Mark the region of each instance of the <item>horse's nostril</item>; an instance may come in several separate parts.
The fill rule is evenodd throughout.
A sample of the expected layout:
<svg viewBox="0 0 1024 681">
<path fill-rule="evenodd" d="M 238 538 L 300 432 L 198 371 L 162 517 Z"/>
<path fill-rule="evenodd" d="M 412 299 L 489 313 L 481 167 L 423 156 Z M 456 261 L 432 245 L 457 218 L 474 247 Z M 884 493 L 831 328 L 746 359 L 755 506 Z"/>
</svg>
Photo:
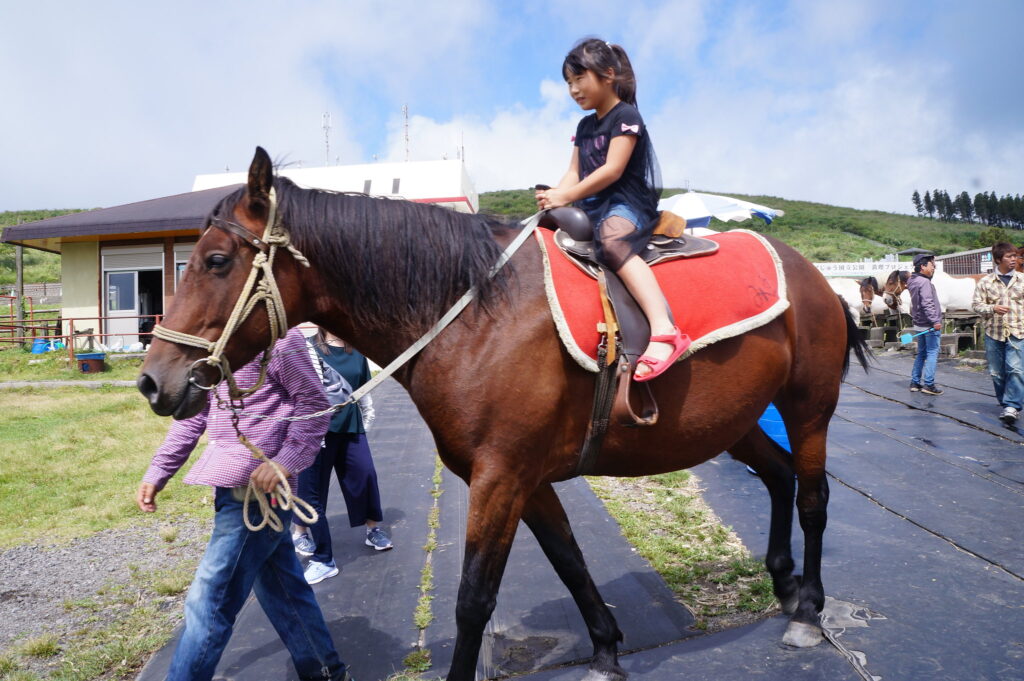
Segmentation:
<svg viewBox="0 0 1024 681">
<path fill-rule="evenodd" d="M 137 380 L 137 389 L 152 403 L 156 396 L 158 389 L 156 383 L 148 374 L 142 373 Z"/>
</svg>

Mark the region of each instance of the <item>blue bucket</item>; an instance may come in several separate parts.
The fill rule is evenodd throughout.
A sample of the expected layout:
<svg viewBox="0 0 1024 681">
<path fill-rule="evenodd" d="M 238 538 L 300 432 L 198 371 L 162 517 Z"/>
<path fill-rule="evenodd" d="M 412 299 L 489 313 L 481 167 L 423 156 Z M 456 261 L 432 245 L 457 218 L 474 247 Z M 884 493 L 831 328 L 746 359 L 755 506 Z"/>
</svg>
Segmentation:
<svg viewBox="0 0 1024 681">
<path fill-rule="evenodd" d="M 31 350 L 31 354 L 42 354 L 49 351 L 52 348 L 48 347 L 49 343 L 46 338 L 35 338 L 32 345 Z"/>
<path fill-rule="evenodd" d="M 787 451 L 791 453 L 791 448 L 785 425 L 776 407 L 770 403 L 763 414 L 759 419 L 758 424 L 761 428 L 770 438 Z"/>
</svg>

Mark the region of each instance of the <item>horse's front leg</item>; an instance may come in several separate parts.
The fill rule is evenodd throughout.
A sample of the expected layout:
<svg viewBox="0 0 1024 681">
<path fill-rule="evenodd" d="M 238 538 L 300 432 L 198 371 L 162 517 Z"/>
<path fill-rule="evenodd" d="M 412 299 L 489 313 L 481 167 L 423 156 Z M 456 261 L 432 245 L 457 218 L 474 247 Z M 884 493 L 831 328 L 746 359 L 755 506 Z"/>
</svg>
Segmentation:
<svg viewBox="0 0 1024 681">
<path fill-rule="evenodd" d="M 539 487 L 529 499 L 523 514 L 523 519 L 536 537 L 542 549 L 563 582 L 571 593 L 587 625 L 594 647 L 594 655 L 589 672 L 584 681 L 616 681 L 625 679 L 627 675 L 618 664 L 617 645 L 622 639 L 622 635 L 613 616 L 601 597 L 586 567 L 582 553 L 577 545 L 563 507 L 556 493 L 550 484 L 545 483 Z"/>
<path fill-rule="evenodd" d="M 497 593 L 528 492 L 523 490 L 515 475 L 502 471 L 474 473 L 469 484 L 469 500 L 464 561 L 456 608 L 456 640 L 447 681 L 473 681 L 484 629 L 495 608 Z"/>
</svg>

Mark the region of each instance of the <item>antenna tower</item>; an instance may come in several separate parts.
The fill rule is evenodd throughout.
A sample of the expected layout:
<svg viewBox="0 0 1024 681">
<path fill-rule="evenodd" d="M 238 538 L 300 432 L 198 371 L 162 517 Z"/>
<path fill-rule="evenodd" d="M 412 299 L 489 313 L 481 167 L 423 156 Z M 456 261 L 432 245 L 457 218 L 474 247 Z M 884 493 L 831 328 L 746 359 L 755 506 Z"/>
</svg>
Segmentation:
<svg viewBox="0 0 1024 681">
<path fill-rule="evenodd" d="M 331 116 L 329 111 L 322 114 L 322 127 L 324 131 L 325 153 L 325 166 L 329 165 L 329 156 L 330 152 L 329 145 L 329 133 L 331 126 Z"/>
<path fill-rule="evenodd" d="M 409 136 L 408 113 L 408 105 L 404 103 L 402 108 L 403 118 L 403 126 L 405 149 L 405 161 L 409 162 Z"/>
</svg>

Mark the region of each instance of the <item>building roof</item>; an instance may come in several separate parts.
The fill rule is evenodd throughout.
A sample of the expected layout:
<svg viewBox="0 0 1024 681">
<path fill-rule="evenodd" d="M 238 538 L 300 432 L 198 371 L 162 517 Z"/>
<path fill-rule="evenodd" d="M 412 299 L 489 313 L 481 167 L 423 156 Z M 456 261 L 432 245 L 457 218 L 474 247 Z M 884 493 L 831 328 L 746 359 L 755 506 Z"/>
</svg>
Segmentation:
<svg viewBox="0 0 1024 681">
<path fill-rule="evenodd" d="M 235 185 L 220 187 L 55 217 L 5 228 L 0 238 L 0 242 L 18 244 L 59 253 L 62 241 L 94 241 L 98 238 L 145 235 L 150 236 L 166 236 L 192 232 L 198 234 L 210 212 L 223 198 L 241 186 Z"/>
</svg>

